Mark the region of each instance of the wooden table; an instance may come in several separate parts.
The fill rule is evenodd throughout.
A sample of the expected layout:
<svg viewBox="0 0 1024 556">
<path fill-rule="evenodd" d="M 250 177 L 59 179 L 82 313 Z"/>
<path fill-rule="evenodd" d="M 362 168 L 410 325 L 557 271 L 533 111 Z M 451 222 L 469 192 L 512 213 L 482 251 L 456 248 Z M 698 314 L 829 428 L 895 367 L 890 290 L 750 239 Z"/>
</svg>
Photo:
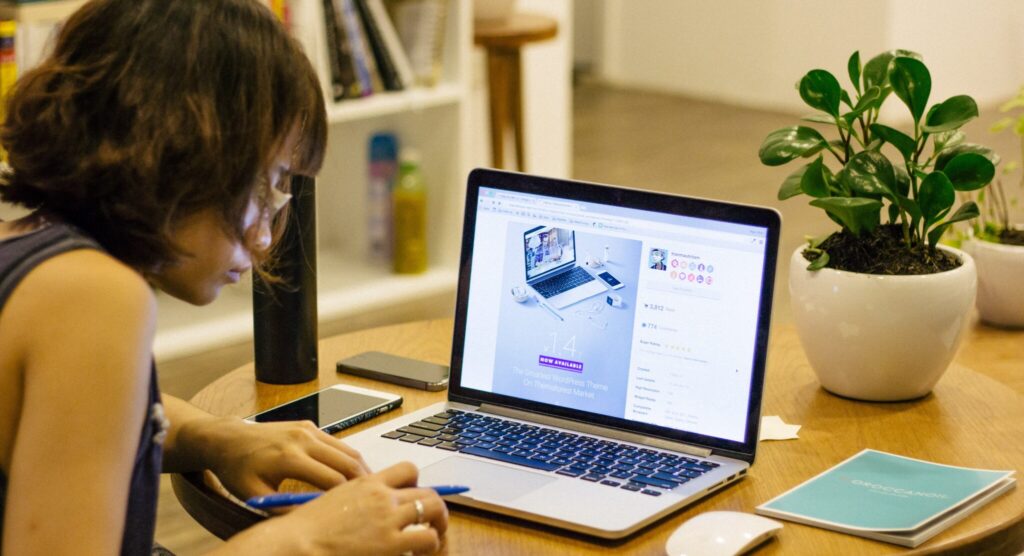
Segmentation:
<svg viewBox="0 0 1024 556">
<path fill-rule="evenodd" d="M 737 484 L 675 514 L 621 542 L 610 543 L 453 506 L 446 542 L 447 554 L 604 554 L 611 550 L 622 553 L 660 555 L 670 533 L 684 521 L 707 510 L 753 511 L 754 507 L 867 447 L 954 465 L 1024 471 L 1024 396 L 998 381 L 955 362 L 928 397 L 912 403 L 865 403 L 838 398 L 820 388 L 801 350 L 794 328 L 782 325 L 772 330 L 763 414 L 780 416 L 784 421 L 802 425 L 799 440 L 762 442 L 749 476 Z M 290 386 L 256 384 L 252 364 L 232 371 L 197 394 L 192 401 L 198 406 L 217 414 L 244 416 L 339 382 L 400 393 L 406 400 L 399 414 L 445 399 L 445 392 L 432 393 L 334 373 L 334 362 L 343 357 L 371 349 L 443 363 L 450 357 L 452 321 L 442 320 L 395 325 L 338 336 L 320 342 L 320 381 Z M 1016 488 L 926 543 L 912 553 L 1015 554 L 1024 549 L 1024 489 Z M 909 551 L 893 545 L 788 522 L 776 540 L 764 545 L 757 554 L 882 554 Z M 225 526 L 209 502 L 224 503 L 217 495 L 196 496 L 197 477 L 174 477 L 175 489 L 186 508 L 210 530 Z M 1004 363 L 1008 353 L 1018 353 L 1024 333 L 1009 333 L 974 326 L 968 340 L 989 345 L 994 337 L 1008 342 L 992 355 Z M 964 347 L 976 365 L 984 362 L 984 353 Z M 379 422 L 375 420 L 341 433 L 341 437 Z M 258 520 L 246 508 L 234 510 Z M 1017 369 L 1024 368 L 1024 360 L 1018 358 Z"/>
</svg>

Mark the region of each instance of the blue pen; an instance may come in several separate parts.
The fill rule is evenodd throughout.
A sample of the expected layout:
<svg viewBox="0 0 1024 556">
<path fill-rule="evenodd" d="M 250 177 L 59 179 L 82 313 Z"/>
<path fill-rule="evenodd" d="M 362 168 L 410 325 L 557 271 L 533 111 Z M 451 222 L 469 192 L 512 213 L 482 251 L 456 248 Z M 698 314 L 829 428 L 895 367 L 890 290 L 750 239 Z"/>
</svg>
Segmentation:
<svg viewBox="0 0 1024 556">
<path fill-rule="evenodd" d="M 304 492 L 302 493 L 281 493 L 270 495 L 250 498 L 245 502 L 248 506 L 259 509 L 263 509 L 289 506 L 301 504 L 314 499 L 322 494 L 322 492 Z M 459 494 L 469 491 L 469 487 L 445 485 L 429 487 L 436 491 L 441 496 L 445 496 Z"/>
</svg>

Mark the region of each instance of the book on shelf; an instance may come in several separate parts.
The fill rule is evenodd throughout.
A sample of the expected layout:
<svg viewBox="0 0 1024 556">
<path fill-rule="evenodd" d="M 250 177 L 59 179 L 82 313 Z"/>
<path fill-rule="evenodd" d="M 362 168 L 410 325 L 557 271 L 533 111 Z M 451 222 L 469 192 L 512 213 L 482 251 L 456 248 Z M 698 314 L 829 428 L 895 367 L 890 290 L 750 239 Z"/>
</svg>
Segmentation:
<svg viewBox="0 0 1024 556">
<path fill-rule="evenodd" d="M 365 33 L 353 0 L 335 0 L 335 11 L 340 14 L 350 46 L 356 72 L 356 76 L 360 83 L 364 96 L 383 90 L 383 86 L 372 52 L 367 42 Z"/>
<path fill-rule="evenodd" d="M 409 88 L 415 85 L 416 81 L 410 61 L 395 27 L 392 19 L 385 5 L 383 0 L 366 0 L 370 12 L 380 32 L 381 38 L 398 74 L 401 83 L 404 88 Z"/>
<path fill-rule="evenodd" d="M 440 81 L 443 62 L 444 33 L 446 21 L 446 0 L 393 0 L 388 4 L 392 19 L 411 66 L 417 84 L 425 86 L 434 86 Z"/>
<path fill-rule="evenodd" d="M 365 32 L 365 37 L 370 49 L 385 90 L 392 91 L 398 91 L 404 88 L 391 54 L 384 40 L 380 26 L 372 13 L 371 13 L 368 0 L 354 0 L 360 21 Z"/>
<path fill-rule="evenodd" d="M 337 101 L 364 96 L 360 83 L 356 77 L 354 62 L 346 31 L 336 4 L 335 0 L 323 0 L 323 5 L 325 17 L 325 26 L 327 30 L 327 47 L 329 54 L 333 99 Z"/>
<path fill-rule="evenodd" d="M 950 466 L 873 450 L 865 449 L 859 453 L 756 508 L 756 513 L 908 547 L 916 547 L 956 523 L 1015 486 L 1014 471 L 999 471 Z"/>
</svg>

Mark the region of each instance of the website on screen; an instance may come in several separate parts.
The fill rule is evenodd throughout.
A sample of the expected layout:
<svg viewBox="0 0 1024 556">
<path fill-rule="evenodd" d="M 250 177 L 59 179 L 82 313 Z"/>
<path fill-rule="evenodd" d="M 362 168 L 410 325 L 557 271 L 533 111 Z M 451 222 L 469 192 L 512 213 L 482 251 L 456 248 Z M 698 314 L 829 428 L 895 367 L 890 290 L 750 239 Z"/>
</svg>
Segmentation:
<svg viewBox="0 0 1024 556">
<path fill-rule="evenodd" d="M 461 386 L 740 442 L 744 441 L 765 255 L 766 228 L 485 188 L 481 188 L 475 229 Z"/>
</svg>

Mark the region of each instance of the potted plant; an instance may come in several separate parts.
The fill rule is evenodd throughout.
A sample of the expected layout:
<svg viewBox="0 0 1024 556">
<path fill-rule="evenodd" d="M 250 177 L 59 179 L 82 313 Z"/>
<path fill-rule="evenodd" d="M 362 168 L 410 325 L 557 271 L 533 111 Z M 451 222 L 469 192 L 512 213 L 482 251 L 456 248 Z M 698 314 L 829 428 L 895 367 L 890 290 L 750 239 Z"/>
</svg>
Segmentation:
<svg viewBox="0 0 1024 556">
<path fill-rule="evenodd" d="M 1024 327 L 1024 291 L 1019 282 L 1024 273 L 1024 229 L 1014 226 L 1011 220 L 1011 208 L 1018 201 L 1015 195 L 1008 196 L 1002 180 L 997 180 L 988 190 L 979 192 L 977 198 L 983 208 L 982 213 L 970 228 L 971 236 L 962 244 L 975 260 L 978 271 L 977 306 L 981 320 L 995 325 L 1011 327 Z M 1000 107 L 1001 112 L 1010 114 L 993 125 L 993 131 L 1000 132 L 1010 129 L 1017 136 L 1021 154 L 1024 160 L 1024 87 L 1017 96 Z M 1019 162 L 1015 161 L 1004 166 L 1003 175 L 1008 178 L 1019 171 Z M 1017 190 L 1024 193 L 1024 172 L 1020 172 Z"/>
<path fill-rule="evenodd" d="M 798 82 L 799 96 L 817 112 L 803 120 L 832 128 L 839 138 L 830 140 L 812 126 L 800 125 L 772 131 L 760 146 L 761 163 L 775 167 L 800 158 L 811 159 L 785 179 L 778 193 L 779 200 L 805 194 L 841 228 L 824 239 L 813 239 L 792 254 L 789 283 L 794 317 L 804 351 L 824 388 L 841 396 L 872 401 L 908 400 L 926 395 L 945 371 L 957 349 L 976 295 L 976 270 L 971 256 L 938 242 L 952 224 L 973 219 L 980 213 L 977 203 L 966 200 L 955 209 L 957 191 L 981 191 L 995 176 L 994 152 L 979 145 L 967 143 L 960 127 L 979 115 L 975 101 L 965 94 L 928 106 L 932 79 L 919 54 L 898 50 L 881 53 L 862 65 L 857 51 L 846 65 L 853 88 L 848 92 L 829 71 L 813 69 Z M 909 109 L 911 119 L 907 133 L 878 121 L 884 103 L 895 96 Z"/>
</svg>

